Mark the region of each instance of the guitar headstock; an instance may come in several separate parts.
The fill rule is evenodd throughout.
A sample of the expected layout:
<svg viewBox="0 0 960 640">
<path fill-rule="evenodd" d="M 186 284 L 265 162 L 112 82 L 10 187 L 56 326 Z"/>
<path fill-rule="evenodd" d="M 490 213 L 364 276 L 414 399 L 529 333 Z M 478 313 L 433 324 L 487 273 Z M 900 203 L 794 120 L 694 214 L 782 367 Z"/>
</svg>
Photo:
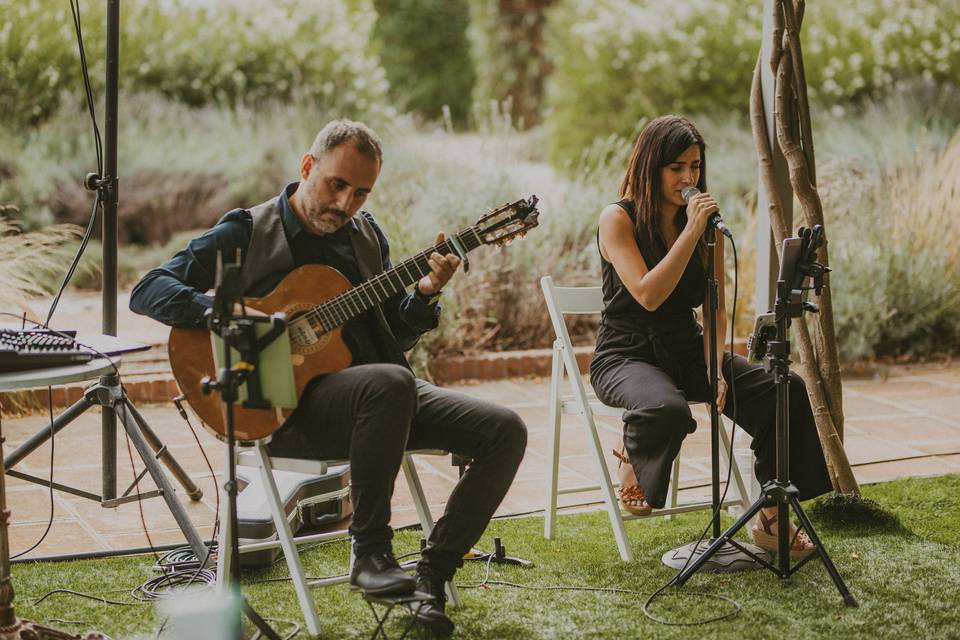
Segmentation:
<svg viewBox="0 0 960 640">
<path fill-rule="evenodd" d="M 532 194 L 529 198 L 506 204 L 479 218 L 473 229 L 477 234 L 483 244 L 496 244 L 502 246 L 510 242 L 517 237 L 523 237 L 528 230 L 538 225 L 539 212 L 536 208 L 538 197 Z"/>
</svg>

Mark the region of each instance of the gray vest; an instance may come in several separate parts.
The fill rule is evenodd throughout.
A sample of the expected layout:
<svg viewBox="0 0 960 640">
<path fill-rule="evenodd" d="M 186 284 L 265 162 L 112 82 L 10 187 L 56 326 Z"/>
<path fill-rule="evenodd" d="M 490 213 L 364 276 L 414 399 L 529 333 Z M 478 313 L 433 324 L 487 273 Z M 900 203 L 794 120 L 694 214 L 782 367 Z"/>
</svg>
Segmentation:
<svg viewBox="0 0 960 640">
<path fill-rule="evenodd" d="M 284 277 L 294 269 L 294 259 L 284 231 L 282 220 L 282 209 L 278 196 L 248 210 L 253 221 L 251 239 L 241 270 L 241 279 L 245 296 L 260 297 L 269 294 Z M 360 213 L 351 218 L 356 222 L 359 232 L 351 234 L 351 243 L 361 276 L 365 281 L 383 271 L 383 262 L 379 240 L 372 224 Z M 387 352 L 388 361 L 410 368 L 406 358 L 386 320 L 381 307 L 377 304 L 374 308 L 377 329 L 381 332 L 381 343 Z"/>
</svg>

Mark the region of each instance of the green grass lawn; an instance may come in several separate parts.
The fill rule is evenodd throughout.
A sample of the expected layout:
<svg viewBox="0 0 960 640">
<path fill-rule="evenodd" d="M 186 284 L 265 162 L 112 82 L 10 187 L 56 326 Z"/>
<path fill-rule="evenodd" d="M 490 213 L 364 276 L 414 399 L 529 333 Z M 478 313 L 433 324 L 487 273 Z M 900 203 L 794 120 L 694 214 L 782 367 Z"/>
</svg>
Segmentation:
<svg viewBox="0 0 960 640">
<path fill-rule="evenodd" d="M 732 597 L 743 608 L 734 618 L 701 626 L 665 626 L 645 618 L 642 609 L 646 597 L 673 575 L 658 559 L 665 550 L 696 538 L 708 521 L 707 513 L 686 514 L 668 522 L 661 518 L 627 524 L 636 560 L 630 564 L 620 562 L 605 513 L 595 512 L 562 516 L 556 541 L 543 540 L 541 516 L 494 521 L 477 547 L 489 550 L 494 536 L 501 537 L 509 553 L 535 561 L 535 568 L 491 565 L 489 580 L 540 588 L 529 589 L 500 585 L 461 589 L 464 608 L 450 612 L 457 625 L 456 638 L 676 638 L 692 636 L 718 638 L 960 638 L 960 542 L 960 474 L 926 479 L 909 479 L 865 487 L 864 493 L 897 515 L 903 527 L 880 533 L 863 527 L 838 528 L 814 517 L 816 527 L 860 607 L 846 608 L 821 563 L 813 560 L 785 584 L 768 571 L 721 575 L 697 574 L 681 589 L 669 589 L 651 608 L 660 617 L 689 623 L 731 612 L 732 603 L 698 594 Z M 150 604 L 109 605 L 61 594 L 34 605 L 35 600 L 52 589 L 67 588 L 125 602 L 134 602 L 127 591 L 154 575 L 149 557 L 39 565 L 16 565 L 13 569 L 17 615 L 76 633 L 94 627 L 116 638 L 154 636 L 163 619 Z M 362 599 L 344 585 L 314 591 L 326 638 L 370 637 L 373 621 Z M 265 582 L 287 574 L 282 561 L 269 569 L 244 575 L 244 591 L 257 611 L 270 618 L 303 621 L 290 582 Z M 303 552 L 307 575 L 318 576 L 341 572 L 346 567 L 348 546 L 337 542 Z M 486 565 L 471 561 L 457 574 L 458 583 L 465 585 L 483 580 Z M 398 532 L 395 547 L 399 554 L 418 548 L 419 531 Z M 608 587 L 636 591 L 632 594 L 544 589 L 559 586 Z"/>
</svg>

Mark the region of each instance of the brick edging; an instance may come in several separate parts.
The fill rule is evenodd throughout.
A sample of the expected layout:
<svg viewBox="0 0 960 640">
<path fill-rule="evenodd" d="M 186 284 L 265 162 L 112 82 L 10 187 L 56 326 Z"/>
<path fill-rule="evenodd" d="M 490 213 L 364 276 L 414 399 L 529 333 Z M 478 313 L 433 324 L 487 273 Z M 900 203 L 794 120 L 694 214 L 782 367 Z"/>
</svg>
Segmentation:
<svg viewBox="0 0 960 640">
<path fill-rule="evenodd" d="M 552 349 L 536 349 L 520 351 L 490 352 L 480 354 L 449 357 L 436 360 L 428 365 L 429 371 L 435 382 L 442 384 L 450 384 L 468 381 L 486 381 L 517 377 L 537 376 L 546 377 L 551 376 Z M 587 372 L 594 353 L 594 346 L 583 346 L 573 348 L 580 371 Z M 734 351 L 741 355 L 746 355 L 746 341 L 734 339 Z"/>
<path fill-rule="evenodd" d="M 551 376 L 552 349 L 535 349 L 521 351 L 491 352 L 472 355 L 448 357 L 435 360 L 428 365 L 430 375 L 437 384 L 452 384 L 475 381 L 487 381 L 523 377 L 547 377 Z M 124 379 L 123 384 L 129 398 L 135 403 L 168 403 L 181 392 L 170 372 L 166 371 L 146 375 L 128 374 Z M 0 393 L 0 406 L 5 414 L 11 415 L 46 411 L 48 399 L 46 388 Z M 52 389 L 54 409 L 67 407 L 81 398 L 91 380 L 57 387 Z M 589 368 L 594 350 L 592 346 L 574 347 L 574 351 L 580 370 L 586 372 Z M 742 355 L 746 354 L 744 341 L 735 341 L 735 350 Z"/>
<path fill-rule="evenodd" d="M 431 376 L 437 384 L 451 384 L 468 381 L 486 381 L 529 376 L 551 376 L 552 349 L 537 349 L 533 350 L 498 352 L 492 352 L 472 355 L 448 357 L 436 360 L 427 365 Z M 587 371 L 592 360 L 594 349 L 590 347 L 575 347 L 574 352 L 581 371 Z"/>
</svg>

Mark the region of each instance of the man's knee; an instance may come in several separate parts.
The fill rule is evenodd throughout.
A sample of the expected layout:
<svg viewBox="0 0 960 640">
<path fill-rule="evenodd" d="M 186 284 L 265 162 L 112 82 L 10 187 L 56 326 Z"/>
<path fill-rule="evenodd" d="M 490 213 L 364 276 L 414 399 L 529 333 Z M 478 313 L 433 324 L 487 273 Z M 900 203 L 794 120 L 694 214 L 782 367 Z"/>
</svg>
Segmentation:
<svg viewBox="0 0 960 640">
<path fill-rule="evenodd" d="M 411 414 L 416 412 L 417 395 L 415 378 L 411 371 L 399 365 L 389 364 L 379 364 L 363 367 L 365 393 L 364 398 L 369 405 L 389 411 L 398 411 L 409 406 Z"/>
<path fill-rule="evenodd" d="M 492 404 L 485 411 L 482 426 L 463 442 L 470 443 L 464 453 L 475 460 L 484 459 L 495 459 L 503 464 L 512 459 L 518 466 L 523 457 L 527 443 L 527 427 L 518 414 L 510 409 Z"/>
<path fill-rule="evenodd" d="M 527 445 L 528 435 L 527 427 L 521 417 L 515 412 L 509 409 L 501 408 L 498 420 L 498 427 L 505 446 L 508 451 L 516 453 L 518 459 L 522 458 Z"/>
</svg>

